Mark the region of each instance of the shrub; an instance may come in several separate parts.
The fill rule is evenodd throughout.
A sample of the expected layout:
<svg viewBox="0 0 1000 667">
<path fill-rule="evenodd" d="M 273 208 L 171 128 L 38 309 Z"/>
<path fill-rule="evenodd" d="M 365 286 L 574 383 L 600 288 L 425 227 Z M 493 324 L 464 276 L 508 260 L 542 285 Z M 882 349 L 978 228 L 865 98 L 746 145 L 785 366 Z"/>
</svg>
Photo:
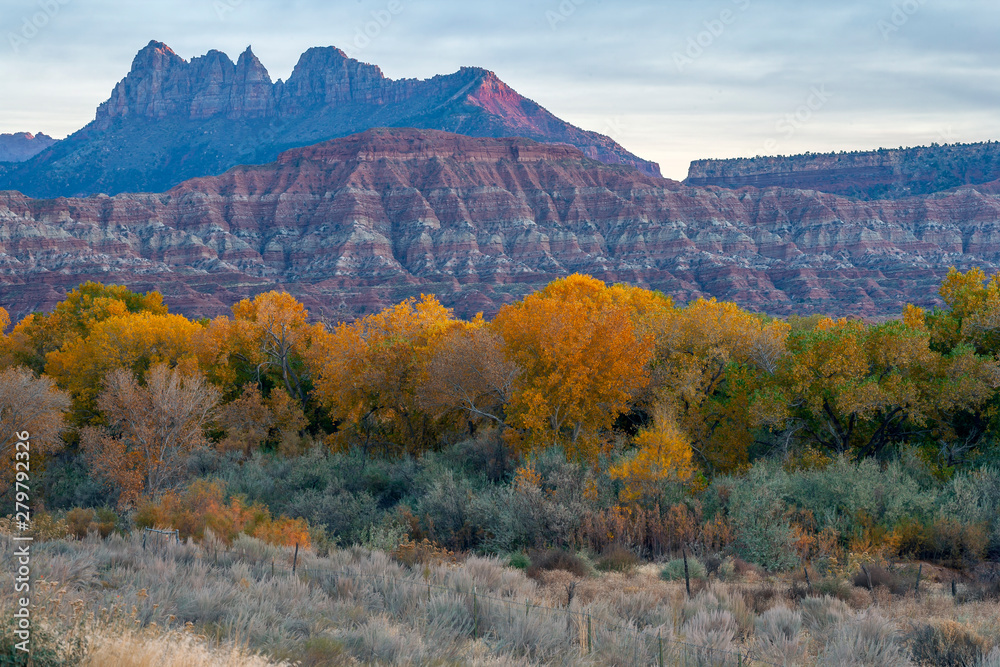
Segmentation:
<svg viewBox="0 0 1000 667">
<path fill-rule="evenodd" d="M 869 612 L 860 616 L 852 622 L 843 624 L 836 628 L 830 640 L 819 657 L 819 664 L 838 667 L 849 665 L 861 667 L 906 667 L 910 663 L 898 642 L 896 634 L 889 622 L 874 612 Z"/>
<path fill-rule="evenodd" d="M 734 484 L 729 499 L 729 515 L 736 537 L 734 548 L 740 556 L 771 571 L 785 570 L 796 565 L 798 561 L 794 554 L 791 525 L 785 515 L 786 508 L 777 490 L 768 478 L 773 471 L 767 466 L 757 465 L 744 477 Z"/>
<path fill-rule="evenodd" d="M 7 619 L 0 626 L 0 666 L 31 665 L 35 667 L 60 667 L 81 664 L 85 654 L 85 646 L 79 637 L 72 639 L 61 637 L 37 622 L 32 624 L 30 645 L 31 651 L 30 663 L 25 658 L 26 654 L 15 647 L 23 640 L 15 635 L 16 625 L 12 610 L 0 608 Z"/>
<path fill-rule="evenodd" d="M 996 647 L 986 656 L 978 667 L 1000 667 L 1000 646 Z"/>
<path fill-rule="evenodd" d="M 83 508 L 75 508 L 67 512 L 66 519 L 70 533 L 80 539 L 85 538 L 89 532 L 96 531 L 102 538 L 106 538 L 115 528 L 118 522 L 118 516 L 111 510 L 102 508 L 96 511 Z"/>
<path fill-rule="evenodd" d="M 755 624 L 756 630 L 756 644 L 759 652 L 767 660 L 781 665 L 800 664 L 805 655 L 806 646 L 800 634 L 802 627 L 802 616 L 800 612 L 794 611 L 783 605 L 779 605 L 768 610 L 759 616 Z"/>
<path fill-rule="evenodd" d="M 684 559 L 673 559 L 665 564 L 660 573 L 661 578 L 667 581 L 671 581 L 684 580 L 685 576 L 684 571 Z M 691 580 L 701 580 L 707 578 L 707 572 L 705 566 L 697 559 L 693 557 L 687 558 L 688 566 L 688 575 Z"/>
<path fill-rule="evenodd" d="M 511 554 L 508 560 L 509 567 L 522 570 L 526 570 L 531 564 L 531 562 L 527 555 L 518 551 L 517 553 Z"/>
<path fill-rule="evenodd" d="M 915 584 L 915 576 L 909 576 L 904 572 L 890 571 L 873 564 L 866 566 L 855 575 L 851 583 L 856 587 L 872 590 L 878 587 L 884 587 L 894 594 L 901 595 L 913 589 Z"/>
<path fill-rule="evenodd" d="M 581 557 L 569 551 L 557 549 L 552 549 L 541 552 L 536 552 L 530 556 L 531 565 L 527 570 L 526 574 L 533 579 L 537 579 L 543 571 L 561 570 L 569 572 L 581 578 L 586 577 L 590 574 L 590 569 Z"/>
<path fill-rule="evenodd" d="M 260 504 L 248 506 L 238 497 L 232 499 L 228 505 L 223 502 L 222 483 L 196 479 L 182 495 L 169 491 L 157 502 L 150 502 L 143 505 L 136 517 L 136 525 L 141 528 L 166 527 L 178 529 L 182 538 L 191 537 L 203 539 L 206 529 L 229 544 L 241 533 L 252 536 L 272 544 L 288 546 L 296 545 L 309 546 L 310 538 L 308 526 L 304 519 L 273 518 L 267 508 Z"/>
<path fill-rule="evenodd" d="M 724 610 L 718 610 L 710 611 L 704 610 L 699 612 L 682 626 L 682 631 L 687 642 L 698 646 L 698 664 L 715 664 L 724 662 L 726 656 L 716 652 L 729 652 L 733 650 L 735 640 L 738 630 L 737 622 L 731 612 Z"/>
<path fill-rule="evenodd" d="M 631 550 L 619 545 L 614 545 L 604 550 L 595 567 L 600 571 L 631 572 L 639 563 L 639 558 Z"/>
<path fill-rule="evenodd" d="M 946 620 L 929 624 L 923 624 L 915 628 L 910 636 L 913 659 L 918 665 L 926 665 L 934 667 L 977 667 L 987 648 L 985 640 L 977 634 L 964 626 L 953 621 Z"/>
<path fill-rule="evenodd" d="M 802 619 L 809 631 L 816 635 L 820 635 L 844 623 L 851 615 L 851 610 L 843 600 L 832 597 L 827 594 L 822 597 L 812 597 L 803 599 L 800 603 Z"/>
</svg>

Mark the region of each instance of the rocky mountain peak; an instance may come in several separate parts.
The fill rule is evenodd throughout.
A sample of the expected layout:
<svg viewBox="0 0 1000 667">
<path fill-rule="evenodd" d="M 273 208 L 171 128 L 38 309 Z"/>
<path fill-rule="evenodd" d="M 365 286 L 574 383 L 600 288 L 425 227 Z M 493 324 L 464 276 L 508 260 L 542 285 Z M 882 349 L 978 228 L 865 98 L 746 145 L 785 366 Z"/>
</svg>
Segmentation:
<svg viewBox="0 0 1000 667">
<path fill-rule="evenodd" d="M 43 133 L 33 134 L 29 132 L 8 134 L 0 134 L 0 162 L 24 162 L 57 142 L 56 140 Z"/>
</svg>

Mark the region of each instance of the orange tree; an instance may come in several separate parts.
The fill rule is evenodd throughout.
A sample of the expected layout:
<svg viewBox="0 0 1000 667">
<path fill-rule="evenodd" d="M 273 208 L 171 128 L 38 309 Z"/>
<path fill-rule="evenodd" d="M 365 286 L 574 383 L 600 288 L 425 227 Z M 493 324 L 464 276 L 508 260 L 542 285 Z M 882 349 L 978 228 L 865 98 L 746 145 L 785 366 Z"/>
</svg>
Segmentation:
<svg viewBox="0 0 1000 667">
<path fill-rule="evenodd" d="M 268 395 L 272 387 L 279 387 L 306 410 L 311 379 L 304 358 L 314 338 L 322 329 L 321 325 L 308 323 L 308 310 L 288 293 L 272 291 L 239 302 L 232 307 L 233 318 L 219 317 L 213 320 L 200 339 L 199 353 L 202 364 L 209 376 L 223 391 L 227 398 L 236 398 L 248 381 L 257 384 Z"/>
<path fill-rule="evenodd" d="M 648 381 L 646 368 L 653 346 L 652 336 L 641 331 L 637 323 L 637 314 L 630 301 L 631 290 L 606 286 L 602 281 L 578 274 L 556 281 L 520 302 L 504 306 L 490 325 L 503 338 L 509 357 L 522 371 L 518 377 L 507 410 L 508 423 L 522 433 L 527 449 L 562 444 L 568 456 L 593 460 L 600 431 L 608 429 Z"/>
<path fill-rule="evenodd" d="M 367 451 L 380 450 L 385 453 L 419 453 L 437 445 L 438 423 L 422 406 L 417 397 L 427 378 L 427 367 L 437 341 L 451 329 L 462 325 L 432 296 L 423 296 L 420 300 L 410 299 L 353 323 L 340 325 L 333 331 L 318 335 L 309 353 L 308 365 L 314 375 L 317 397 L 338 427 L 333 439 L 340 447 L 358 443 Z"/>
</svg>

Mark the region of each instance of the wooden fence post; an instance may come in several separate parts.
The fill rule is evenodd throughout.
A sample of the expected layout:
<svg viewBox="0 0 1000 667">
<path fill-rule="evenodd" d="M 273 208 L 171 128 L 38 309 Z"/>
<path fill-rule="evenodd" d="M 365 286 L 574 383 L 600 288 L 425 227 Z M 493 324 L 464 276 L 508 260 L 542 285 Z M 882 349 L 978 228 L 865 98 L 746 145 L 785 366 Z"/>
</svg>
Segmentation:
<svg viewBox="0 0 1000 667">
<path fill-rule="evenodd" d="M 686 548 L 682 548 L 682 554 L 684 567 L 684 571 L 686 587 L 687 596 L 690 597 L 691 595 L 690 582 L 689 574 L 688 563 L 686 552 Z"/>
<path fill-rule="evenodd" d="M 296 573 L 297 563 L 297 556 L 299 548 L 299 544 L 297 542 L 295 546 L 295 551 L 293 559 L 293 577 Z"/>
</svg>

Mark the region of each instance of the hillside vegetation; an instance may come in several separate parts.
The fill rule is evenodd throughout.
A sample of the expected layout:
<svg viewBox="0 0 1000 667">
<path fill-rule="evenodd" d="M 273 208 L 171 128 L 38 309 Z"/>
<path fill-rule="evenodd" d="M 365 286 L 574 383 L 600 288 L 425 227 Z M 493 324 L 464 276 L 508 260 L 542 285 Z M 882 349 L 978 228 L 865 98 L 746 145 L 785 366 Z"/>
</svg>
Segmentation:
<svg viewBox="0 0 1000 667">
<path fill-rule="evenodd" d="M 210 574 L 273 588 L 266 566 L 301 549 L 300 561 L 340 570 L 371 558 L 385 577 L 414 580 L 433 576 L 429 567 L 487 569 L 503 597 L 561 608 L 584 603 L 573 596 L 597 585 L 587 604 L 611 604 L 595 582 L 648 577 L 623 585 L 646 591 L 661 577 L 673 581 L 652 599 L 613 613 L 645 642 L 629 650 L 651 651 L 652 637 L 753 652 L 757 659 L 799 664 L 859 649 L 846 634 L 840 649 L 818 628 L 795 640 L 813 605 L 828 606 L 859 632 L 888 632 L 894 662 L 881 653 L 868 664 L 920 663 L 918 638 L 884 617 L 897 597 L 925 617 L 932 645 L 945 617 L 964 624 L 972 610 L 1000 599 L 1000 450 L 997 440 L 1000 375 L 1000 278 L 953 270 L 940 287 L 945 310 L 905 309 L 899 320 L 875 324 L 814 316 L 776 320 L 710 300 L 678 305 L 662 294 L 574 274 L 506 307 L 492 320 L 459 321 L 432 297 L 412 299 L 350 324 L 317 322 L 288 294 L 270 292 L 239 302 L 228 317 L 195 321 L 170 313 L 161 296 L 87 282 L 49 313 L 30 315 L 13 326 L 0 311 L 0 413 L 4 433 L 31 432 L 35 537 L 45 545 L 47 577 L 63 584 L 79 570 L 82 605 L 101 605 L 91 587 L 101 577 L 117 588 L 154 565 L 173 587 L 150 599 L 159 607 L 128 622 L 154 632 L 184 630 L 177 609 L 201 609 L 201 601 L 179 601 L 182 580 L 236 549 L 241 553 Z M 276 659 L 301 660 L 310 637 L 355 661 L 418 663 L 439 647 L 460 661 L 521 660 L 533 665 L 582 646 L 579 624 L 529 641 L 496 618 L 470 639 L 441 644 L 436 631 L 468 636 L 469 628 L 411 629 L 413 600 L 393 611 L 365 593 L 345 602 L 344 582 L 328 602 L 346 619 L 336 632 L 277 613 L 251 627 L 241 605 L 191 617 L 214 640 L 247 641 Z M 145 528 L 177 529 L 182 542 L 152 565 L 134 553 Z M 969 627 L 974 655 L 983 661 L 997 641 L 996 627 Z M 774 589 L 748 617 L 733 606 L 755 604 L 747 583 Z M 3 475 L 13 478 L 13 440 L 1 442 Z M 760 636 L 791 641 L 783 649 L 758 647 Z M 2 515 L 13 507 L 13 488 L 1 485 Z M 926 608 L 920 581 L 938 602 Z M 883 611 L 856 615 L 877 601 Z M 467 604 L 447 597 L 426 604 Z M 527 568 L 527 578 L 504 566 Z M 476 640 L 500 642 L 487 650 Z"/>
</svg>

